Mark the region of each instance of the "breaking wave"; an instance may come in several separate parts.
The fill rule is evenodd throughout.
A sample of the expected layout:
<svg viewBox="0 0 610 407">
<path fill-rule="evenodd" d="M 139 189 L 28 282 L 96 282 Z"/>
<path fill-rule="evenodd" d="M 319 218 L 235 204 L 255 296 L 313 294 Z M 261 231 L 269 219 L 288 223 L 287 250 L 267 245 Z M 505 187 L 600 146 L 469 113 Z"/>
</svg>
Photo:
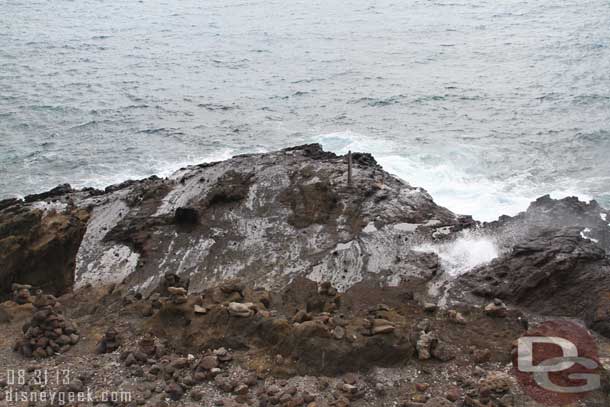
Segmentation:
<svg viewBox="0 0 610 407">
<path fill-rule="evenodd" d="M 488 235 L 481 234 L 476 231 L 462 231 L 460 236 L 449 242 L 435 243 L 427 242 L 417 245 L 412 248 L 415 251 L 436 253 L 440 259 L 442 268 L 450 278 L 455 277 L 460 275 L 479 266 L 489 263 L 500 255 L 502 251 L 496 238 Z"/>
</svg>

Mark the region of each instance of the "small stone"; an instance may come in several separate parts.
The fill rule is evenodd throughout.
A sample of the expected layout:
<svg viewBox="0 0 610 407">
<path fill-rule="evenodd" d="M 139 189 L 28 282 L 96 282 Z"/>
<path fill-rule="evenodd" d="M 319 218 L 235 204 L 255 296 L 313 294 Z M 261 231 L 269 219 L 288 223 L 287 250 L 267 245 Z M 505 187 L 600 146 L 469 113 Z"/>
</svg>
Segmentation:
<svg viewBox="0 0 610 407">
<path fill-rule="evenodd" d="M 191 391 L 190 396 L 191 394 L 191 399 L 195 401 L 201 401 L 203 398 L 204 394 L 202 391 L 194 389 L 194 390 Z"/>
<path fill-rule="evenodd" d="M 218 360 L 222 362 L 227 362 L 232 360 L 232 355 L 223 347 L 217 349 L 213 352 L 216 357 L 217 355 Z"/>
<path fill-rule="evenodd" d="M 203 315 L 207 314 L 208 310 L 205 307 L 198 305 L 195 304 L 194 307 L 194 313 L 199 315 Z"/>
<path fill-rule="evenodd" d="M 279 386 L 275 385 L 271 385 L 266 388 L 267 395 L 275 395 L 281 392 L 281 388 Z"/>
<path fill-rule="evenodd" d="M 455 405 L 447 399 L 439 397 L 434 397 L 427 401 L 424 405 L 424 407 L 455 407 Z"/>
<path fill-rule="evenodd" d="M 310 403 L 314 402 L 315 398 L 313 395 L 308 392 L 304 392 L 303 395 L 303 399 L 305 403 Z"/>
<path fill-rule="evenodd" d="M 462 394 L 460 388 L 456 387 L 451 387 L 447 392 L 445 396 L 448 400 L 454 402 L 460 399 Z"/>
<path fill-rule="evenodd" d="M 511 377 L 503 372 L 493 372 L 479 382 L 479 393 L 482 394 L 493 392 L 498 393 L 503 393 L 509 391 L 512 383 Z"/>
<path fill-rule="evenodd" d="M 448 312 L 449 320 L 455 323 L 462 324 L 466 324 L 467 322 L 464 316 L 459 312 L 455 310 L 449 310 Z"/>
<path fill-rule="evenodd" d="M 153 314 L 154 316 L 154 309 L 152 305 L 153 304 L 147 304 L 145 305 L 144 305 L 141 311 L 141 315 L 144 317 L 151 317 Z"/>
<path fill-rule="evenodd" d="M 427 332 L 421 331 L 419 338 L 416 343 L 416 348 L 418 355 L 419 360 L 427 360 L 431 358 L 431 348 L 436 339 L 435 335 L 431 332 Z"/>
<path fill-rule="evenodd" d="M 344 383 L 346 383 L 352 385 L 356 384 L 358 381 L 358 377 L 356 374 L 352 373 L 347 373 L 343 378 Z"/>
<path fill-rule="evenodd" d="M 357 392 L 357 387 L 353 385 L 346 383 L 344 383 L 339 386 L 339 388 L 340 390 L 347 393 L 351 393 L 352 394 Z"/>
<path fill-rule="evenodd" d="M 416 326 L 417 330 L 420 331 L 429 332 L 431 329 L 431 323 L 429 319 L 425 318 L 418 322 Z"/>
<path fill-rule="evenodd" d="M 473 353 L 473 359 L 475 363 L 479 364 L 488 362 L 491 358 L 491 351 L 488 349 L 476 349 Z"/>
<path fill-rule="evenodd" d="M 218 357 L 213 355 L 209 355 L 202 358 L 198 366 L 206 370 L 210 370 L 214 368 L 217 368 L 219 364 Z"/>
<path fill-rule="evenodd" d="M 394 332 L 395 328 L 393 325 L 380 325 L 382 326 L 377 326 L 373 327 L 372 331 L 373 335 L 382 334 L 389 334 L 393 332 Z"/>
<path fill-rule="evenodd" d="M 176 369 L 183 369 L 189 366 L 189 362 L 187 358 L 179 358 L 175 360 L 174 360 L 171 365 L 173 367 Z"/>
<path fill-rule="evenodd" d="M 342 326 L 338 326 L 334 328 L 332 333 L 334 338 L 338 340 L 340 340 L 344 338 L 345 334 L 345 328 L 342 327 Z"/>
<path fill-rule="evenodd" d="M 486 315 L 497 318 L 503 318 L 507 317 L 508 313 L 508 309 L 500 300 L 500 304 L 498 304 L 494 301 L 486 306 L 484 310 Z"/>
<path fill-rule="evenodd" d="M 256 373 L 252 372 L 245 377 L 244 382 L 247 386 L 252 387 L 256 385 L 258 381 L 258 379 Z"/>
<path fill-rule="evenodd" d="M 457 349 L 443 341 L 439 341 L 433 345 L 431 349 L 431 354 L 434 358 L 439 360 L 443 362 L 447 362 L 451 360 L 455 359 L 457 353 Z"/>
<path fill-rule="evenodd" d="M 125 365 L 128 367 L 133 365 L 137 363 L 137 361 L 133 353 L 130 353 L 125 360 Z"/>
<path fill-rule="evenodd" d="M 230 315 L 237 317 L 247 318 L 253 316 L 253 310 L 251 309 L 255 305 L 251 303 L 243 303 L 231 302 L 228 307 Z"/>
<path fill-rule="evenodd" d="M 237 386 L 236 386 L 234 390 L 232 391 L 236 394 L 240 395 L 244 395 L 248 393 L 249 387 L 245 384 L 241 384 Z"/>
<path fill-rule="evenodd" d="M 188 293 L 186 289 L 182 287 L 168 287 L 167 290 L 169 293 L 175 296 L 178 296 L 183 297 L 187 295 L 187 293 Z"/>
<path fill-rule="evenodd" d="M 417 403 L 424 403 L 428 400 L 428 396 L 425 395 L 425 394 L 419 393 L 421 394 L 416 394 L 411 397 L 411 400 Z"/>
<path fill-rule="evenodd" d="M 438 307 L 437 304 L 429 302 L 425 302 L 423 305 L 424 311 L 429 313 L 433 313 L 437 311 Z"/>
<path fill-rule="evenodd" d="M 431 384 L 425 383 L 416 383 L 415 388 L 416 386 L 417 391 L 421 392 L 421 393 L 425 392 L 429 389 L 430 385 Z"/>
<path fill-rule="evenodd" d="M 298 310 L 295 314 L 292 319 L 293 324 L 294 323 L 302 323 L 308 321 L 312 319 L 310 314 L 302 310 Z"/>
<path fill-rule="evenodd" d="M 177 383 L 170 383 L 165 390 L 168 395 L 172 400 L 177 401 L 181 399 L 183 397 L 184 393 L 184 389 Z"/>
</svg>

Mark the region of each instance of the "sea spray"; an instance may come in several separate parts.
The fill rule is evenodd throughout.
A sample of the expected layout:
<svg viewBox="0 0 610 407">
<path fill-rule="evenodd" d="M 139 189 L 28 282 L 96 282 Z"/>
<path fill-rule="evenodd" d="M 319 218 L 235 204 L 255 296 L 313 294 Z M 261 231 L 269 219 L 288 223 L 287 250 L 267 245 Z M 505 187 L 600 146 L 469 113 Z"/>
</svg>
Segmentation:
<svg viewBox="0 0 610 407">
<path fill-rule="evenodd" d="M 451 281 L 458 276 L 467 272 L 479 266 L 489 263 L 500 255 L 502 251 L 501 247 L 496 237 L 489 235 L 483 234 L 477 231 L 466 230 L 460 233 L 458 237 L 450 241 L 444 242 L 425 242 L 418 244 L 412 248 L 415 251 L 435 253 L 439 257 L 442 269 L 445 272 L 429 284 L 429 294 L 433 297 L 437 298 L 438 304 L 441 308 L 445 308 L 447 304 L 446 294 Z"/>
<path fill-rule="evenodd" d="M 456 239 L 446 242 L 439 243 L 425 242 L 414 246 L 412 250 L 423 252 L 431 252 L 437 254 L 440 259 L 443 270 L 451 277 L 456 277 L 474 268 L 488 263 L 499 256 L 501 249 L 496 238 L 489 235 L 485 235 L 475 231 L 467 230 L 462 232 Z"/>
<path fill-rule="evenodd" d="M 398 142 L 386 139 L 376 139 L 348 130 L 318 135 L 313 141 L 321 143 L 325 149 L 340 154 L 346 154 L 349 150 L 370 152 L 384 169 L 411 184 L 426 189 L 438 204 L 445 207 L 458 214 L 471 215 L 475 219 L 481 221 L 493 221 L 502 215 L 513 216 L 527 209 L 528 205 L 538 197 L 549 193 L 554 198 L 561 198 L 567 196 L 577 196 L 583 200 L 591 200 L 591 196 L 582 192 L 570 179 L 558 180 L 551 186 L 535 182 L 530 168 L 511 170 L 508 176 L 498 177 L 484 171 L 486 166 L 485 157 L 488 152 L 480 147 L 458 144 L 448 141 L 442 144 L 436 144 L 412 142 L 406 146 L 404 142 Z"/>
</svg>

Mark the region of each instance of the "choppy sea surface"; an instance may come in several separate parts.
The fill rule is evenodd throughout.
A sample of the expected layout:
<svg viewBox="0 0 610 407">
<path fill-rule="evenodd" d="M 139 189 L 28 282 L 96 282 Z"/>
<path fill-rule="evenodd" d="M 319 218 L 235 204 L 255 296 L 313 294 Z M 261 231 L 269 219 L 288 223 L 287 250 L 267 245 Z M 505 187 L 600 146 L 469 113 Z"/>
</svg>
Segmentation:
<svg viewBox="0 0 610 407">
<path fill-rule="evenodd" d="M 541 0 L 535 1 L 439 0 L 305 0 L 179 0 L 151 1 L 85 0 L 0 0 L 0 198 L 25 195 L 65 183 L 97 187 L 154 174 L 165 175 L 186 164 L 222 159 L 244 152 L 260 152 L 308 142 L 319 142 L 332 151 L 370 151 L 389 171 L 429 191 L 438 203 L 484 221 L 525 209 L 529 201 L 546 192 L 554 196 L 577 195 L 610 206 L 610 3 L 606 0 Z"/>
</svg>

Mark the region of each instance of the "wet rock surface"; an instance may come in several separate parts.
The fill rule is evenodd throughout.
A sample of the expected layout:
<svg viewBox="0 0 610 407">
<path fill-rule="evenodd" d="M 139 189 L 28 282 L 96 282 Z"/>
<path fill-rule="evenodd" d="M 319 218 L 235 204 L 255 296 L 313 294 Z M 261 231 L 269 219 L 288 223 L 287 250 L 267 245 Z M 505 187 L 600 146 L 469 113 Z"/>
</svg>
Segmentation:
<svg viewBox="0 0 610 407">
<path fill-rule="evenodd" d="M 578 318 L 587 322 L 589 326 L 606 336 L 610 336 L 610 263 L 603 248 L 589 239 L 584 239 L 580 236 L 581 228 L 565 228 L 561 229 L 541 229 L 539 234 L 515 245 L 510 252 L 498 258 L 490 264 L 471 271 L 460 277 L 452 289 L 457 298 L 468 291 L 478 297 L 497 298 L 540 314 Z M 487 312 L 496 315 L 501 311 L 497 305 L 487 305 Z"/>
</svg>

